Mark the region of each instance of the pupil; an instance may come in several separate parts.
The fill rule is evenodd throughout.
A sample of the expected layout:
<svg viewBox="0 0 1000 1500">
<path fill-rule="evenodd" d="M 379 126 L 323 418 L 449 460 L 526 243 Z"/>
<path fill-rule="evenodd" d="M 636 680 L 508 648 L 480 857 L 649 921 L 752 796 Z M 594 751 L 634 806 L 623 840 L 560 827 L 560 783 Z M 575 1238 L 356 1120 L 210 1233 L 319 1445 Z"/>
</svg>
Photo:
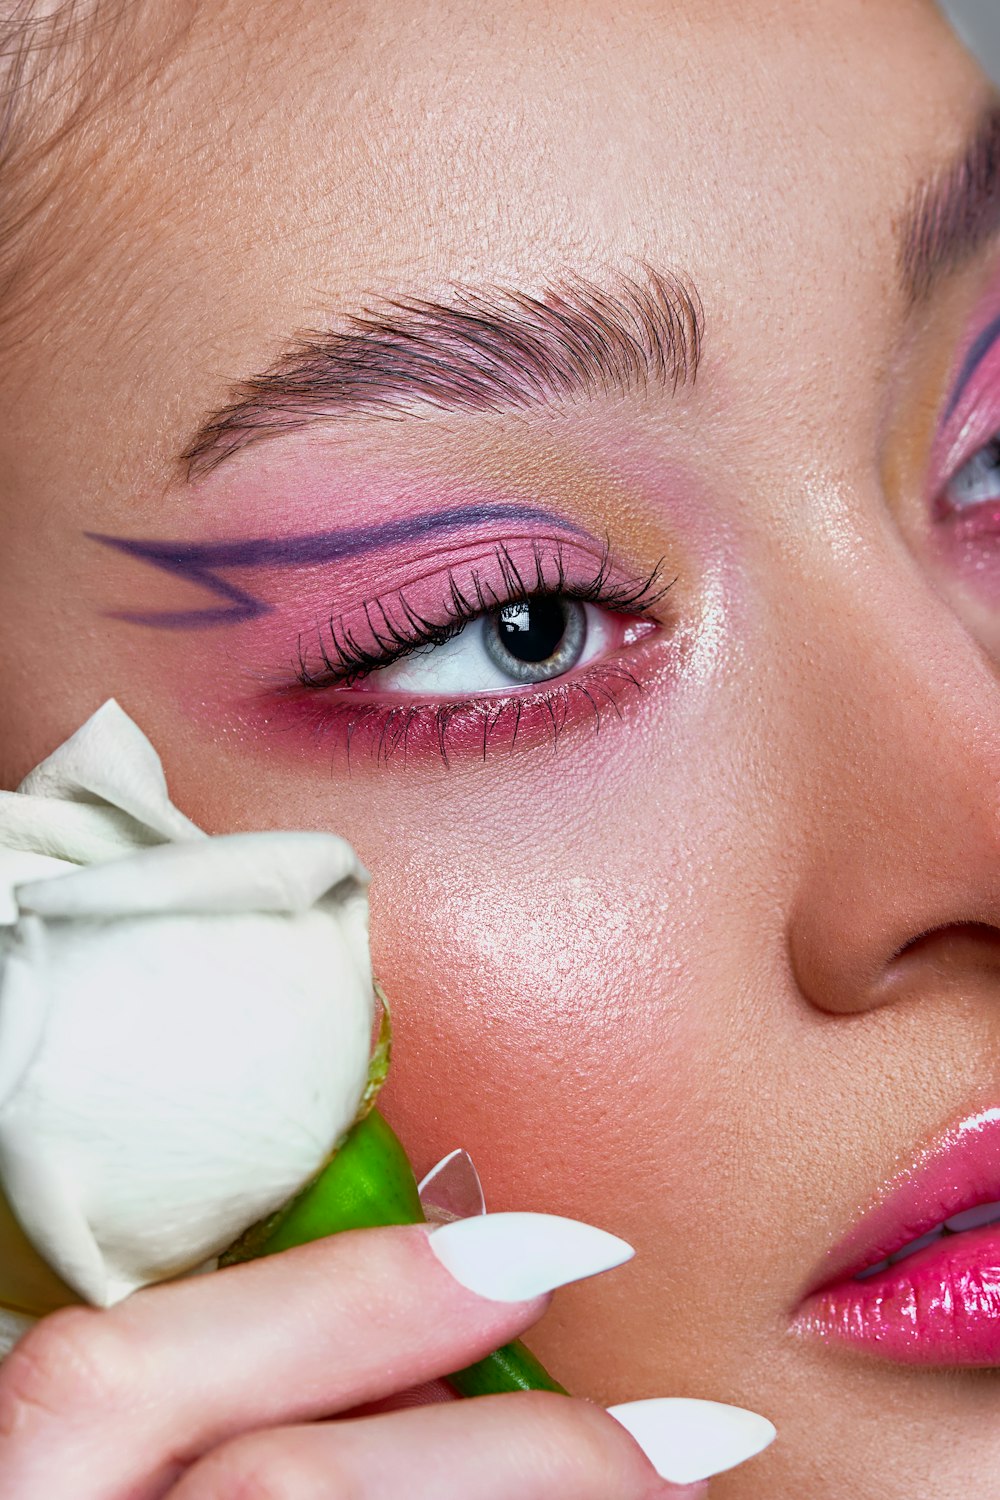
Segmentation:
<svg viewBox="0 0 1000 1500">
<path fill-rule="evenodd" d="M 512 603 L 501 609 L 497 623 L 497 634 L 504 647 L 516 660 L 533 663 L 543 662 L 556 652 L 565 634 L 567 621 L 564 605 L 557 598 L 543 598 L 535 600 Z"/>
</svg>

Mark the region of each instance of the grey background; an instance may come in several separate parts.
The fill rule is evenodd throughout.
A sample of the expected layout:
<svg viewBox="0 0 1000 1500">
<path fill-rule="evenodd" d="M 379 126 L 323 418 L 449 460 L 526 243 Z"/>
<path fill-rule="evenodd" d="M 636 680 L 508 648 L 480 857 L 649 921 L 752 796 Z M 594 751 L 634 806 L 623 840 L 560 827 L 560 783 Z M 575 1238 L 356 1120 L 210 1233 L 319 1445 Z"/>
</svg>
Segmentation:
<svg viewBox="0 0 1000 1500">
<path fill-rule="evenodd" d="M 978 55 L 983 64 L 1000 85 L 1000 0 L 939 0 L 944 11 L 950 16 L 963 39 Z"/>
</svg>

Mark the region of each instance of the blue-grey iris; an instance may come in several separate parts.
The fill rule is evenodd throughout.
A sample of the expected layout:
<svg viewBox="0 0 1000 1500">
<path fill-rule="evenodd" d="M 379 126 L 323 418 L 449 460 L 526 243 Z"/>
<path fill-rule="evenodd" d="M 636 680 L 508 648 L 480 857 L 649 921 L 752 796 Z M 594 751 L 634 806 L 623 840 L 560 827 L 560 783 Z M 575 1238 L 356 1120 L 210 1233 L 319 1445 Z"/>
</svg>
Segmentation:
<svg viewBox="0 0 1000 1500">
<path fill-rule="evenodd" d="M 575 665 L 583 651 L 587 635 L 586 612 L 583 603 L 554 595 L 510 603 L 484 618 L 483 643 L 488 654 L 496 666 L 516 682 L 525 683 L 540 682 L 563 674 Z"/>
</svg>

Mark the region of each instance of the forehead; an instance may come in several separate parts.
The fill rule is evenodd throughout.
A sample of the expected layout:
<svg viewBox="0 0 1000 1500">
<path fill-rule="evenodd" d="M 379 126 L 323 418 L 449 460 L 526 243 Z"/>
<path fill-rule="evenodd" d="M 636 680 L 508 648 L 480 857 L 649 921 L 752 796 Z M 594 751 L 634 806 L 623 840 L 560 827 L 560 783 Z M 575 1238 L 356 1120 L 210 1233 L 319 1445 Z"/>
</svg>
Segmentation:
<svg viewBox="0 0 1000 1500">
<path fill-rule="evenodd" d="M 670 241 L 681 260 L 731 257 L 772 242 L 774 219 L 806 219 L 801 200 L 857 199 L 865 210 L 891 185 L 902 158 L 947 145 L 967 113 L 955 109 L 979 80 L 931 5 L 920 0 L 767 0 L 654 3 L 627 7 L 587 0 L 558 4 L 527 0 L 494 10 L 473 0 L 343 7 L 310 0 L 267 30 L 269 7 L 231 6 L 197 25 L 152 97 L 138 99 L 143 131 L 113 170 L 160 195 L 180 221 L 195 207 L 222 241 L 227 223 L 246 252 L 245 225 L 253 220 L 256 252 L 287 248 L 318 269 L 335 258 L 338 278 L 370 277 L 383 255 L 425 271 L 444 253 L 453 273 L 522 272 L 547 253 L 649 252 Z"/>
<path fill-rule="evenodd" d="M 643 260 L 693 277 L 713 321 L 738 324 L 747 306 L 773 330 L 831 307 L 830 277 L 843 284 L 846 254 L 852 277 L 884 290 L 893 272 L 892 226 L 916 176 L 958 146 L 982 98 L 983 83 L 931 5 L 920 0 L 757 0 L 617 5 L 590 0 L 484 7 L 475 2 L 342 6 L 308 0 L 293 7 L 205 6 L 154 77 L 116 95 L 73 145 L 75 159 L 58 184 L 60 245 L 45 357 L 85 336 L 92 357 L 129 373 L 124 407 L 153 390 L 177 407 L 181 427 L 195 407 L 216 404 L 220 380 L 260 366 L 293 329 L 320 323 L 376 293 L 432 294 L 444 279 L 532 284 L 556 272 Z"/>
</svg>

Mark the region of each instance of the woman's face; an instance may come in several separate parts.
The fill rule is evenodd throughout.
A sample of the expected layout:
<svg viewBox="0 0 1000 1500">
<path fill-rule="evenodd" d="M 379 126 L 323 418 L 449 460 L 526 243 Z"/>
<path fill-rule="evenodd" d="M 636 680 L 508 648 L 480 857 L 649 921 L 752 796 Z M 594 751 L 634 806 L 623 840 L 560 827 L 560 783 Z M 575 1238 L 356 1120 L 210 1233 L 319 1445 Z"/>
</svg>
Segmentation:
<svg viewBox="0 0 1000 1500">
<path fill-rule="evenodd" d="M 986 84 L 928 3 L 798 3 L 338 6 L 197 6 L 169 37 L 144 18 L 88 76 L 68 135 L 8 185 L 21 224 L 6 248 L 0 463 L 4 489 L 0 765 L 9 786 L 113 695 L 161 750 L 174 800 L 208 830 L 319 827 L 346 835 L 371 871 L 373 965 L 393 1002 L 397 1052 L 384 1107 L 421 1170 L 460 1143 L 478 1163 L 490 1205 L 567 1213 L 624 1234 L 639 1250 L 628 1269 L 561 1294 L 530 1342 L 572 1391 L 607 1403 L 669 1392 L 744 1404 L 774 1419 L 780 1439 L 766 1455 L 716 1482 L 719 1497 L 963 1497 L 1000 1463 L 995 1352 L 951 1353 L 924 1282 L 842 1283 L 828 1318 L 802 1316 L 802 1297 L 831 1275 L 831 1249 L 942 1134 L 1000 1104 L 1000 533 L 989 438 L 1000 425 L 1000 358 L 987 352 L 954 395 L 1000 305 L 996 194 L 1000 136 Z M 485 605 L 493 622 L 366 677 L 353 675 Z M 549 602 L 496 610 L 542 583 Z"/>
</svg>

